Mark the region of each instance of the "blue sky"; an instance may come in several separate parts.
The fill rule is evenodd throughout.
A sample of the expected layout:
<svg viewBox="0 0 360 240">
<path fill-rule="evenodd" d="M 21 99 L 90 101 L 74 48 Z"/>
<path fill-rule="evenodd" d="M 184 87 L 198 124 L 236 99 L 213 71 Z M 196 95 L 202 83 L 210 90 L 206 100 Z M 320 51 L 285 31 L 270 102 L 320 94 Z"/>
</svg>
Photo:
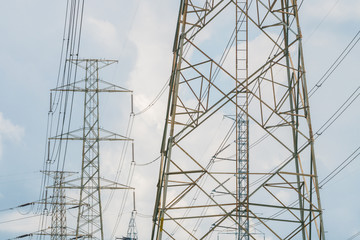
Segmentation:
<svg viewBox="0 0 360 240">
<path fill-rule="evenodd" d="M 49 103 L 49 90 L 55 86 L 59 63 L 65 8 L 65 1 L 24 0 L 2 1 L 0 13 L 1 47 L 0 72 L 0 210 L 12 207 L 38 199 L 46 136 L 46 122 Z M 146 107 L 158 93 L 170 75 L 172 56 L 171 52 L 178 9 L 178 1 L 154 0 L 136 0 L 132 1 L 116 0 L 97 1 L 88 0 L 85 7 L 84 28 L 80 53 L 84 57 L 118 59 L 120 63 L 108 69 L 105 76 L 120 85 L 134 90 L 134 101 L 135 113 Z M 300 13 L 300 18 L 304 40 L 304 51 L 309 89 L 317 82 L 360 29 L 360 3 L 356 0 L 305 0 Z M 321 190 L 321 198 L 323 203 L 325 227 L 328 239 L 346 239 L 360 230 L 359 183 L 360 159 L 358 158 Z M 359 114 L 360 101 L 358 98 L 344 113 L 315 143 L 320 181 L 359 146 Z M 360 85 L 360 78 L 357 72 L 359 65 L 360 46 L 357 45 L 338 68 L 310 100 L 313 127 L 316 131 L 351 94 Z M 136 162 L 141 163 L 148 162 L 156 158 L 159 152 L 166 104 L 166 93 L 148 112 L 135 117 L 133 135 L 136 140 Z M 156 163 L 145 167 L 137 167 L 133 182 L 136 188 L 139 214 L 137 220 L 141 239 L 148 239 L 156 184 L 158 167 Z M 5 239 L 37 230 L 36 217 L 7 223 L 1 222 L 31 216 L 23 214 L 31 209 L 24 209 L 19 212 L 17 210 L 0 212 L 0 238 Z M 109 116 L 103 120 L 110 128 L 123 133 L 128 119 L 128 106 L 111 105 L 111 99 L 105 98 L 104 112 L 112 112 L 114 108 L 119 111 L 120 123 Z M 111 169 L 111 160 L 121 151 L 105 146 L 103 174 L 111 177 L 115 174 Z M 106 230 L 111 231 L 115 221 L 118 205 L 114 204 L 113 209 L 106 212 Z M 116 236 L 125 235 L 130 212 L 125 212 Z M 121 198 L 120 192 L 116 197 Z"/>
</svg>

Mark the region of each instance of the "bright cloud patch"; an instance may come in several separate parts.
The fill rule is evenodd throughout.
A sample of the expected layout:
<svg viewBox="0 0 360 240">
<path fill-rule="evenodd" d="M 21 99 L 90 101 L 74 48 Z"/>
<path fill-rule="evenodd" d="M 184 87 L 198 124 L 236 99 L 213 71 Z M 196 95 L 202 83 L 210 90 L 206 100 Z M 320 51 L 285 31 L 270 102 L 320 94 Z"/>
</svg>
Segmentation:
<svg viewBox="0 0 360 240">
<path fill-rule="evenodd" d="M 22 138 L 24 134 L 24 129 L 21 127 L 12 123 L 11 121 L 5 118 L 4 117 L 2 113 L 0 111 L 0 157 L 1 157 L 3 149 L 2 142 L 8 140 L 15 142 L 19 142 Z"/>
<path fill-rule="evenodd" d="M 94 57 L 94 55 L 105 56 L 113 56 L 115 52 L 116 56 L 120 50 L 120 39 L 118 34 L 117 27 L 109 21 L 97 19 L 92 17 L 89 17 L 85 19 L 83 39 L 88 39 L 87 43 L 85 40 L 82 46 L 83 52 L 87 52 L 91 53 L 91 56 Z"/>
</svg>

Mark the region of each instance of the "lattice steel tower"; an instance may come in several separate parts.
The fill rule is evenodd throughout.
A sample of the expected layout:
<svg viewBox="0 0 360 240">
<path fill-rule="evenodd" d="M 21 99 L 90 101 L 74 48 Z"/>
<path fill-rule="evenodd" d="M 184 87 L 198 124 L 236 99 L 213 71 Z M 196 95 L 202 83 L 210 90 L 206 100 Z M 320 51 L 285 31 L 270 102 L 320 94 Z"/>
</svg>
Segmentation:
<svg viewBox="0 0 360 240">
<path fill-rule="evenodd" d="M 79 179 L 75 179 L 64 182 L 64 188 L 75 189 L 80 190 L 79 207 L 76 230 L 75 239 L 89 239 L 93 240 L 97 239 L 104 240 L 101 195 L 101 190 L 106 189 L 130 189 L 130 187 L 102 178 L 100 174 L 100 141 L 132 141 L 132 139 L 101 128 L 99 124 L 99 93 L 103 92 L 110 93 L 119 93 L 126 92 L 130 93 L 131 91 L 100 79 L 99 74 L 99 70 L 112 64 L 118 62 L 115 60 L 93 59 L 80 59 L 76 60 L 68 60 L 72 63 L 85 70 L 85 79 L 54 89 L 53 91 L 61 91 L 84 92 L 84 104 L 83 127 L 55 137 L 51 139 L 72 140 L 82 140 L 82 159 L 81 176 Z"/>
<path fill-rule="evenodd" d="M 181 0 L 173 50 L 174 54 L 166 118 L 161 149 L 161 159 L 153 221 L 152 239 L 222 239 L 252 239 L 325 239 L 314 150 L 314 141 L 311 123 L 305 73 L 301 31 L 296 0 Z M 224 126 L 224 115 L 236 116 L 230 127 Z"/>
<path fill-rule="evenodd" d="M 137 212 L 135 202 L 135 190 L 133 193 L 133 210 L 131 213 L 131 217 L 129 223 L 127 232 L 127 236 L 121 239 L 126 240 L 138 240 L 138 233 L 136 225 L 136 218 Z"/>
<path fill-rule="evenodd" d="M 67 172 L 61 171 L 52 171 L 44 173 L 53 177 L 54 181 L 52 201 L 51 202 L 52 206 L 51 221 L 51 240 L 66 240 L 69 235 L 67 226 L 66 215 L 67 200 L 66 198 L 65 189 L 63 188 L 63 184 L 65 181 L 65 176 L 71 174 Z"/>
</svg>

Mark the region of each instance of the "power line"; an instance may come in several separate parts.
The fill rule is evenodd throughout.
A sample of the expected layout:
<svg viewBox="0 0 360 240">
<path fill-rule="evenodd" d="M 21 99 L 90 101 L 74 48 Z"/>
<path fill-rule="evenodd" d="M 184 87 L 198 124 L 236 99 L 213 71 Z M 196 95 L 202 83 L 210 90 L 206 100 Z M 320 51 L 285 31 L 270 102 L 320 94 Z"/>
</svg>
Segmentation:
<svg viewBox="0 0 360 240">
<path fill-rule="evenodd" d="M 43 168 L 43 172 L 49 172 L 55 162 L 56 171 L 60 169 L 64 170 L 66 155 L 68 144 L 68 140 L 65 140 L 65 146 L 63 146 L 63 141 L 55 139 L 53 142 L 48 139 L 52 136 L 54 130 L 56 136 L 62 136 L 66 130 L 70 132 L 70 126 L 73 108 L 74 92 L 64 91 L 66 92 L 55 93 L 54 99 L 51 93 L 50 96 L 50 108 L 48 116 L 45 150 Z M 66 11 L 64 23 L 63 38 L 58 75 L 55 89 L 61 86 L 70 86 L 70 82 L 75 83 L 77 72 L 77 64 L 74 68 L 73 65 L 69 60 L 79 58 L 80 43 L 82 28 L 84 9 L 84 0 L 68 0 L 66 6 Z M 40 199 L 47 199 L 48 193 L 46 186 L 50 185 L 50 179 L 45 173 L 41 181 L 40 195 Z M 47 216 L 43 215 L 40 220 L 38 226 L 39 230 L 44 228 L 47 223 Z M 38 212 L 42 211 L 46 211 L 46 203 L 45 205 L 45 209 L 38 208 Z"/>
<path fill-rule="evenodd" d="M 5 208 L 7 209 L 1 209 L 0 212 L 2 212 L 17 209 L 15 208 L 20 208 L 28 206 L 33 205 L 36 203 L 34 202 L 29 202 L 31 203 L 27 203 L 19 205 L 15 207 Z"/>
<path fill-rule="evenodd" d="M 346 240 L 352 240 L 359 236 L 360 236 L 360 231 L 358 232 Z"/>
<path fill-rule="evenodd" d="M 18 221 L 31 218 L 37 217 L 40 215 L 34 215 L 32 216 L 24 217 L 16 219 L 8 220 L 0 222 L 0 224 L 5 224 L 6 223 Z"/>
<path fill-rule="evenodd" d="M 359 97 L 360 93 L 356 94 L 359 91 L 360 87 L 360 85 L 346 100 L 335 112 L 318 130 L 316 133 L 316 135 L 320 135 L 327 129 L 343 114 L 345 110 L 349 108 L 352 103 Z"/>
<path fill-rule="evenodd" d="M 141 164 L 136 163 L 135 165 L 140 167 L 149 165 L 159 160 L 160 158 L 160 156 L 159 156 L 153 160 L 152 161 Z"/>
<path fill-rule="evenodd" d="M 319 183 L 319 187 L 321 188 L 330 181 L 342 171 L 352 162 L 360 155 L 360 146 L 352 153 L 339 165 L 331 172 L 321 181 Z"/>
<path fill-rule="evenodd" d="M 161 97 L 169 86 L 170 77 L 163 86 L 160 91 L 150 103 L 149 105 L 142 110 L 136 113 L 135 112 L 135 116 L 139 115 L 145 112 L 150 109 L 150 108 L 156 104 L 156 103 Z"/>
<path fill-rule="evenodd" d="M 359 41 L 360 39 L 360 29 L 346 47 L 341 53 L 338 57 L 323 75 L 318 81 L 311 89 L 309 92 L 309 97 L 311 97 L 317 90 L 317 89 L 321 87 L 323 83 L 327 81 L 330 76 L 338 67 L 346 57 L 356 45 Z"/>
<path fill-rule="evenodd" d="M 115 235 L 121 220 L 121 218 L 124 212 L 126 201 L 130 189 L 128 187 L 126 190 L 125 188 L 125 193 L 124 193 L 120 208 L 118 212 L 118 214 L 110 239 L 113 239 Z M 134 160 L 131 164 L 128 177 L 127 179 L 126 186 L 130 186 L 131 184 L 134 173 L 135 168 L 135 164 Z"/>
<path fill-rule="evenodd" d="M 304 42 L 304 43 L 307 42 L 318 29 L 325 20 L 332 12 L 335 8 L 336 6 L 340 1 L 341 0 L 337 0 L 326 14 L 316 26 L 313 31 L 309 34 L 307 38 Z"/>
</svg>

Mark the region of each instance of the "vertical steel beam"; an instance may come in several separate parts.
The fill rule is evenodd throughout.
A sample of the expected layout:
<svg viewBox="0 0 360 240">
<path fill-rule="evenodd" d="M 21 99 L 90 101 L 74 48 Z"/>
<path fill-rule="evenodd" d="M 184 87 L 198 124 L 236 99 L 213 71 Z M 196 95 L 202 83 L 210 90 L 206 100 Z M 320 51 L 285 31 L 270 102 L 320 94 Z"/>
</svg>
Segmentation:
<svg viewBox="0 0 360 240">
<path fill-rule="evenodd" d="M 237 208 L 238 220 L 238 225 L 237 230 L 238 240 L 249 240 L 249 203 L 249 147 L 248 110 L 249 96 L 247 92 L 243 93 L 240 92 L 241 87 L 240 83 L 247 85 L 248 77 L 248 18 L 246 17 L 248 13 L 248 0 L 236 0 L 236 4 L 235 8 L 236 12 L 236 32 L 235 30 L 236 38 L 235 46 L 236 86 L 238 92 L 236 99 L 236 106 L 241 105 L 243 110 L 237 107 L 235 111 L 236 121 L 236 160 L 237 175 L 236 175 L 238 210 Z"/>
</svg>

